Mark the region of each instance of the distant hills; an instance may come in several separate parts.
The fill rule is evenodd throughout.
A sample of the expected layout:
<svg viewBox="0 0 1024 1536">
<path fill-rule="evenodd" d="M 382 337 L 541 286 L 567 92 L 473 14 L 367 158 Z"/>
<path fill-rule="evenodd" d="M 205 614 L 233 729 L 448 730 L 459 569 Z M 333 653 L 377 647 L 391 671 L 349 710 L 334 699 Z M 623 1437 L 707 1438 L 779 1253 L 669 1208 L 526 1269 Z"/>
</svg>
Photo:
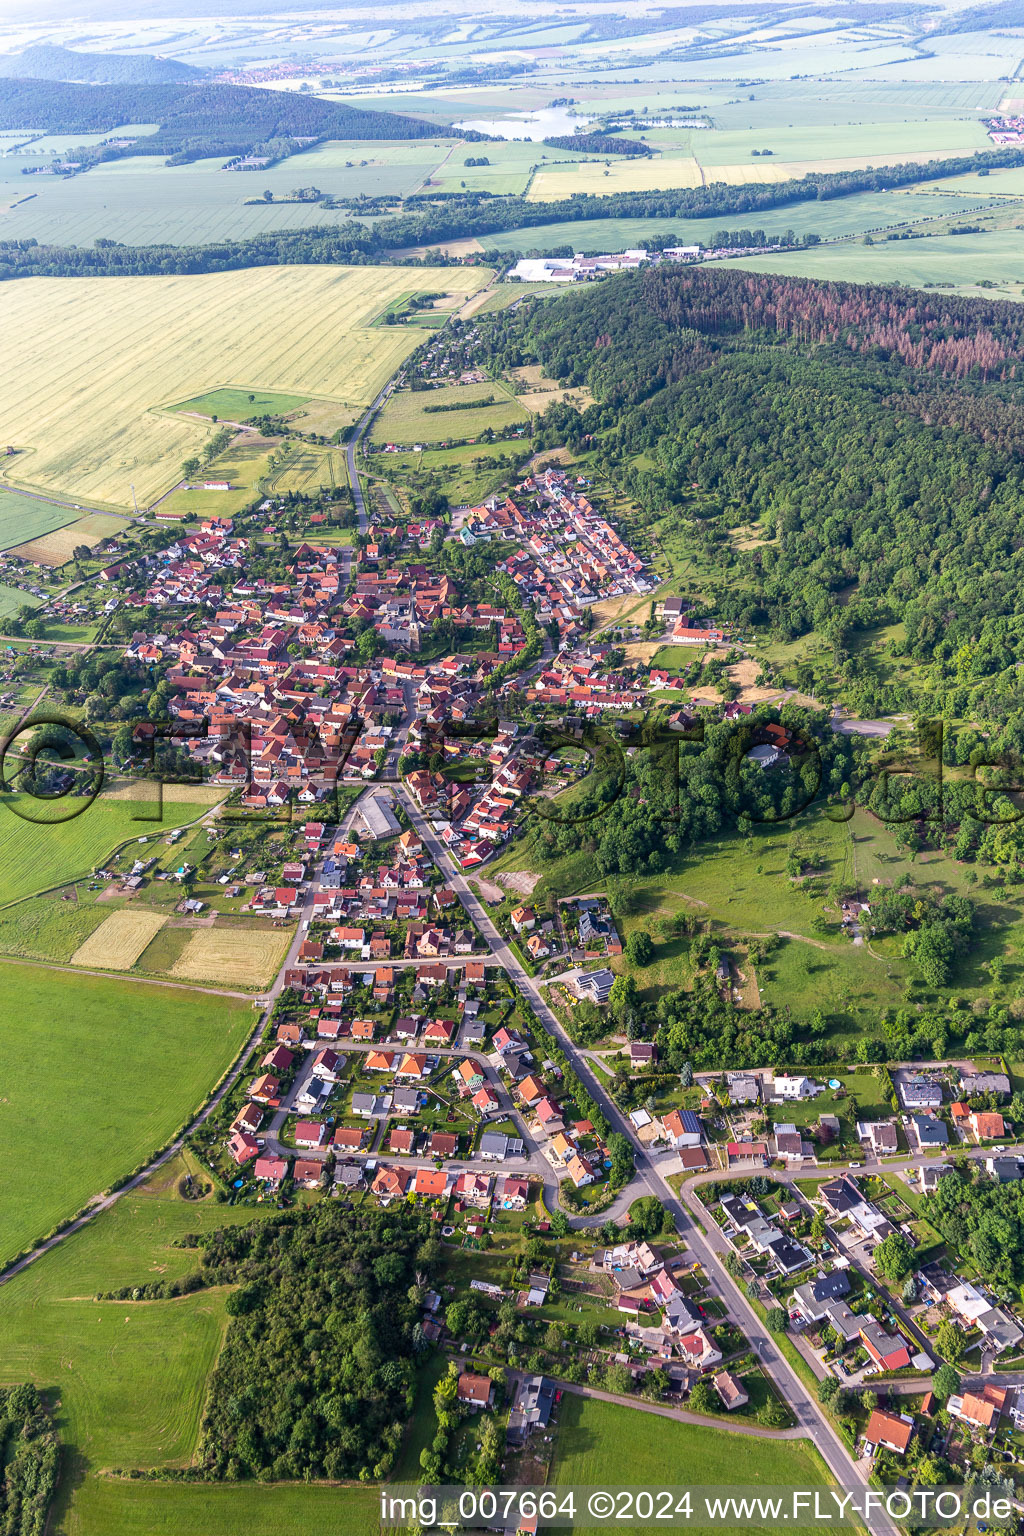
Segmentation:
<svg viewBox="0 0 1024 1536">
<path fill-rule="evenodd" d="M 157 84 L 201 79 L 206 72 L 191 65 L 150 55 L 127 55 L 77 51 L 50 44 L 37 44 L 18 54 L 0 56 L 0 78 L 99 84 Z"/>
<path fill-rule="evenodd" d="M 139 138 L 129 150 L 97 150 L 104 159 L 119 153 L 166 155 L 179 163 L 206 156 L 247 154 L 257 146 L 274 146 L 269 152 L 275 159 L 290 152 L 296 139 L 393 140 L 441 136 L 443 126 L 385 111 L 370 111 L 300 93 L 204 82 L 128 85 L 66 83 L 8 77 L 0 96 L 0 129 L 32 129 L 67 135 L 106 133 L 121 125 L 158 123 L 158 131 Z"/>
</svg>

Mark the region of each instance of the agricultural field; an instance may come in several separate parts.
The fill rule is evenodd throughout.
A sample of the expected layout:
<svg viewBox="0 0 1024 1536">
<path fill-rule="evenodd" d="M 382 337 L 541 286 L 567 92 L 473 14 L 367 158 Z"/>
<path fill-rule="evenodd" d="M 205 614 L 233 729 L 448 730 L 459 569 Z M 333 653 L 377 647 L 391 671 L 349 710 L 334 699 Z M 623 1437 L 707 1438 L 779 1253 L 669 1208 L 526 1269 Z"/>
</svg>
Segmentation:
<svg viewBox="0 0 1024 1536">
<path fill-rule="evenodd" d="M 198 928 L 192 932 L 181 955 L 170 968 L 169 974 L 180 980 L 189 980 L 233 986 L 257 987 L 266 986 L 274 977 L 290 943 L 291 929 L 216 926 L 208 928 Z"/>
<path fill-rule="evenodd" d="M 0 1015 L 4 1020 L 4 1101 L 0 1118 L 0 1179 L 6 1192 L 0 1214 L 0 1260 L 7 1259 L 79 1209 L 85 1201 L 127 1173 L 168 1140 L 197 1107 L 229 1065 L 252 1026 L 252 1009 L 248 1002 L 152 983 L 68 973 L 46 967 L 7 962 L 0 964 Z M 31 1173 L 42 1146 L 51 1144 L 57 1128 L 69 1156 L 49 1160 L 45 1179 Z"/>
<path fill-rule="evenodd" d="M 426 391 L 401 391 L 392 395 L 374 421 L 370 439 L 375 443 L 435 443 L 453 438 L 461 439 L 473 437 L 490 427 L 497 430 L 526 420 L 526 413 L 511 392 L 499 382 L 488 381 L 480 384 L 454 385 Z M 458 409 L 430 410 L 426 408 L 457 405 Z M 475 409 L 468 408 L 471 402 L 480 402 Z"/>
<path fill-rule="evenodd" d="M 167 921 L 163 915 L 135 908 L 128 908 L 113 912 L 103 920 L 71 957 L 71 963 L 78 966 L 123 971 L 132 969 L 150 942 Z"/>
<path fill-rule="evenodd" d="M 689 141 L 709 183 L 719 179 L 750 181 L 785 178 L 815 170 L 826 171 L 873 164 L 891 164 L 971 153 L 991 147 L 979 114 L 961 117 L 890 121 L 878 120 L 793 126 L 777 124 L 756 130 L 694 132 Z M 656 146 L 660 134 L 656 130 L 648 138 Z M 769 157 L 752 153 L 766 149 L 773 151 Z"/>
<path fill-rule="evenodd" d="M 129 244 L 200 244 L 222 240 L 252 238 L 267 232 L 338 224 L 350 217 L 344 203 L 332 210 L 317 202 L 288 200 L 294 188 L 314 185 L 334 199 L 387 195 L 407 196 L 463 145 L 440 139 L 365 142 L 327 141 L 262 171 L 257 183 L 251 176 L 224 174 L 222 157 L 199 160 L 185 166 L 167 166 L 156 156 L 129 157 L 96 165 L 87 175 L 71 178 L 32 178 L 29 198 L 18 160 L 0 161 L 0 239 L 36 238 L 43 242 L 90 245 L 99 235 Z M 263 189 L 273 191 L 274 201 L 262 200 Z"/>
<path fill-rule="evenodd" d="M 75 508 L 62 506 L 18 493 L 3 486 L 0 490 L 0 549 L 7 549 L 41 537 L 74 522 L 78 514 Z M 19 462 L 16 456 L 1 461 L 5 475 Z"/>
<path fill-rule="evenodd" d="M 997 298 L 1019 301 L 1024 297 L 1024 270 L 1021 263 L 1019 234 L 1014 230 L 998 230 L 970 236 L 937 235 L 918 240 L 882 242 L 867 248 L 860 244 L 824 245 L 812 250 L 737 258 L 734 264 L 751 270 L 782 273 L 808 277 L 878 283 L 902 283 L 910 286 L 954 289 L 963 296 Z"/>
<path fill-rule="evenodd" d="M 184 416 L 153 409 L 223 387 L 225 357 L 249 387 L 298 395 L 335 397 L 348 405 L 365 405 L 416 343 L 416 331 L 402 326 L 371 328 L 371 321 L 397 294 L 411 290 L 470 295 L 490 280 L 487 269 L 460 269 L 294 266 L 192 276 L 84 279 L 42 278 L 4 285 L 0 298 L 0 321 L 5 337 L 6 368 L 0 387 L 0 411 L 13 444 L 24 451 L 16 461 L 19 480 L 113 505 L 131 506 L 133 485 L 141 506 L 174 484 L 182 460 L 202 445 L 212 428 Z"/>
<path fill-rule="evenodd" d="M 3 830 L 4 857 L 0 874 L 0 906 L 87 874 L 103 862 L 116 846 L 128 840 L 150 837 L 195 819 L 202 813 L 202 807 L 165 797 L 159 827 L 145 818 L 153 811 L 150 805 L 102 796 L 69 821 L 50 823 L 30 822 L 11 808 L 12 795 L 0 795 L 0 826 Z M 60 809 L 65 803 L 32 801 L 18 803 L 34 815 L 49 805 Z"/>
<path fill-rule="evenodd" d="M 559 222 L 529 228 L 529 247 L 541 251 L 568 248 L 585 253 L 616 251 L 635 246 L 640 241 L 667 233 L 678 244 L 713 244 L 717 232 L 723 227 L 750 227 L 781 234 L 790 229 L 799 235 L 815 232 L 825 238 L 881 232 L 922 217 L 967 214 L 992 202 L 987 190 L 946 194 L 935 190 L 941 183 L 929 183 L 930 191 L 908 208 L 907 199 L 895 192 L 873 192 L 826 200 L 808 200 L 746 216 L 680 219 L 628 218 Z M 499 252 L 521 249 L 523 232 L 511 231 L 481 236 L 484 251 Z"/>
<path fill-rule="evenodd" d="M 663 154 L 650 157 L 631 157 L 611 155 L 602 160 L 588 160 L 579 165 L 537 171 L 530 185 L 529 197 L 532 202 L 568 198 L 575 193 L 597 195 L 634 191 L 639 192 L 665 188 L 698 187 L 702 184 L 700 166 L 692 155 Z"/>
<path fill-rule="evenodd" d="M 12 548 L 11 553 L 21 558 L 57 568 L 70 560 L 75 549 L 83 545 L 94 548 L 104 540 L 123 532 L 127 525 L 123 518 L 106 513 L 92 513 Z"/>
</svg>

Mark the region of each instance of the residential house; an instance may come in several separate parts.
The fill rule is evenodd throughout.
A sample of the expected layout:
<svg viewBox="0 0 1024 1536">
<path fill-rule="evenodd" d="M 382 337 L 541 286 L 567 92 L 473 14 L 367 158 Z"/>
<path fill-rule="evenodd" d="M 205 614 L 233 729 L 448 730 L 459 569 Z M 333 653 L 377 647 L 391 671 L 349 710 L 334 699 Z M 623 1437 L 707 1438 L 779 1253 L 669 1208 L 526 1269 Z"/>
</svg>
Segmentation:
<svg viewBox="0 0 1024 1536">
<path fill-rule="evenodd" d="M 297 1187 L 309 1189 L 317 1189 L 320 1185 L 325 1166 L 323 1162 L 317 1160 L 301 1159 L 296 1159 L 293 1171 L 293 1177 Z"/>
<path fill-rule="evenodd" d="M 911 1364 L 911 1355 L 903 1338 L 898 1335 L 889 1334 L 881 1324 L 873 1320 L 862 1321 L 859 1335 L 864 1347 L 878 1371 L 890 1372 L 902 1369 Z"/>
<path fill-rule="evenodd" d="M 714 1387 L 724 1408 L 729 1412 L 747 1405 L 749 1397 L 741 1382 L 726 1369 L 716 1374 L 713 1380 Z"/>
<path fill-rule="evenodd" d="M 457 1384 L 457 1401 L 475 1410 L 488 1408 L 491 1404 L 494 1387 L 489 1377 L 464 1370 L 459 1376 Z"/>
<path fill-rule="evenodd" d="M 326 1125 L 319 1121 L 305 1120 L 298 1120 L 295 1129 L 295 1141 L 297 1146 L 305 1148 L 320 1148 L 324 1143 L 328 1134 Z"/>
<path fill-rule="evenodd" d="M 694 1111 L 684 1110 L 671 1110 L 662 1120 L 665 1134 L 673 1147 L 679 1149 L 699 1146 L 702 1139 L 702 1128 L 700 1119 Z"/>
<path fill-rule="evenodd" d="M 412 1189 L 416 1195 L 431 1199 L 441 1199 L 447 1197 L 450 1180 L 452 1176 L 444 1170 L 420 1168 L 416 1170 Z"/>
<path fill-rule="evenodd" d="M 381 1166 L 375 1176 L 370 1191 L 384 1204 L 388 1204 L 391 1200 L 403 1198 L 412 1180 L 412 1171 L 400 1167 Z"/>
<path fill-rule="evenodd" d="M 961 1420 L 976 1429 L 987 1432 L 997 1427 L 1008 1398 L 1008 1388 L 987 1382 L 980 1393 L 972 1391 L 950 1396 L 947 1402 L 947 1410 L 952 1416 Z"/>
<path fill-rule="evenodd" d="M 879 1120 L 881 1121 L 858 1122 L 856 1128 L 858 1140 L 878 1157 L 898 1152 L 898 1136 L 895 1122 L 891 1120 Z"/>
<path fill-rule="evenodd" d="M 935 1110 L 941 1106 L 943 1099 L 942 1087 L 938 1081 L 922 1074 L 909 1071 L 902 1071 L 896 1074 L 896 1085 L 898 1097 L 903 1108 L 910 1112 L 929 1109 Z"/>
<path fill-rule="evenodd" d="M 268 1189 L 272 1191 L 277 1189 L 287 1175 L 288 1163 L 286 1159 L 272 1156 L 262 1156 L 256 1159 L 253 1170 L 254 1177 L 267 1185 Z"/>
<path fill-rule="evenodd" d="M 908 1448 L 914 1431 L 914 1421 L 912 1416 L 876 1409 L 871 1414 L 863 1435 L 863 1445 L 866 1452 L 873 1456 L 880 1447 L 904 1456 Z"/>
<path fill-rule="evenodd" d="M 681 1356 L 688 1366 L 702 1371 L 722 1360 L 722 1355 L 708 1336 L 702 1325 L 687 1333 L 681 1334 L 675 1342 Z"/>
<path fill-rule="evenodd" d="M 931 1115 L 914 1114 L 910 1118 L 910 1128 L 912 1136 L 921 1152 L 946 1146 L 949 1140 L 948 1131 L 945 1122 Z"/>
</svg>

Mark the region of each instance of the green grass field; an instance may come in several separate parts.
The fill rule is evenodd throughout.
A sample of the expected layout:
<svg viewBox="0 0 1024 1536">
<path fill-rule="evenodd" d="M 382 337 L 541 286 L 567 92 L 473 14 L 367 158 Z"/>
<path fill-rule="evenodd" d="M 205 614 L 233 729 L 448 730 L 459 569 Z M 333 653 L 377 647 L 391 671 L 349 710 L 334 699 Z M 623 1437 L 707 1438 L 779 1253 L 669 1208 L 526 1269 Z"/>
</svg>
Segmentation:
<svg viewBox="0 0 1024 1536">
<path fill-rule="evenodd" d="M 403 391 L 393 394 L 372 425 L 371 440 L 375 443 L 397 442 L 402 444 L 443 442 L 452 439 L 472 438 L 489 428 L 496 430 L 527 420 L 527 414 L 507 389 L 496 381 L 481 384 L 457 385 L 421 392 Z M 458 405 L 467 407 L 469 402 L 481 402 L 477 408 L 427 411 L 426 406 Z"/>
<path fill-rule="evenodd" d="M 26 606 L 30 608 L 38 607 L 43 600 L 30 593 L 6 584 L 0 584 L 0 618 L 15 614 L 22 608 Z"/>
<path fill-rule="evenodd" d="M 259 177 L 223 174 L 223 157 L 205 158 L 184 166 L 166 166 L 158 156 L 129 157 L 96 165 L 87 176 L 71 178 L 32 178 L 33 198 L 0 215 L 0 234 L 7 239 L 35 237 L 39 240 L 89 244 L 99 235 L 131 244 L 199 244 L 221 240 L 251 238 L 270 231 L 336 225 L 349 217 L 345 205 L 329 210 L 320 203 L 285 201 L 294 187 L 316 185 L 322 192 L 343 200 L 365 195 L 409 195 L 444 161 L 455 141 L 442 139 L 358 142 L 327 141 L 262 172 Z M 26 190 L 19 172 L 24 162 L 13 158 L 7 163 L 14 175 L 0 191 L 1 208 Z M 264 188 L 274 192 L 275 202 L 262 201 Z"/>
<path fill-rule="evenodd" d="M 964 295 L 1019 300 L 1024 296 L 1024 271 L 1017 232 L 1012 229 L 994 229 L 982 235 L 961 236 L 941 235 L 910 241 L 879 242 L 868 248 L 861 244 L 841 244 L 797 252 L 738 258 L 733 264 L 750 270 L 781 273 L 816 278 L 878 283 L 902 283 L 910 286 L 952 288 Z"/>
<path fill-rule="evenodd" d="M 529 228 L 528 247 L 540 251 L 566 247 L 586 253 L 622 250 L 636 245 L 639 240 L 667 233 L 679 244 L 713 243 L 716 232 L 722 228 L 760 228 L 771 234 L 793 230 L 796 234 L 817 233 L 824 238 L 883 230 L 910 219 L 929 215 L 966 213 L 990 200 L 983 180 L 975 197 L 965 191 L 959 200 L 938 193 L 922 194 L 920 210 L 916 198 L 911 209 L 905 209 L 906 199 L 887 193 L 865 193 L 823 201 L 809 200 L 752 215 L 696 219 L 608 219 L 551 223 Z M 487 251 L 505 251 L 522 249 L 528 232 L 512 231 L 481 236 L 481 243 Z"/>
<path fill-rule="evenodd" d="M 6 962 L 0 964 L 5 1069 L 0 1117 L 0 1179 L 6 1192 L 0 1211 L 0 1259 L 16 1253 L 161 1147 L 196 1109 L 230 1063 L 253 1022 L 250 1004 L 197 991 Z M 45 1173 L 38 1161 L 47 1147 Z"/>
<path fill-rule="evenodd" d="M 829 1480 L 815 1452 L 806 1442 L 756 1440 L 709 1427 L 688 1425 L 595 1400 L 588 1400 L 566 1393 L 560 1406 L 551 1483 L 600 1487 L 659 1487 L 671 1484 L 729 1487 L 775 1486 L 813 1489 L 827 1486 Z M 630 1522 L 628 1529 L 640 1536 L 650 1536 L 656 1525 L 640 1526 Z M 573 1530 L 594 1531 L 585 1521 Z M 691 1529 L 701 1529 L 698 1520 Z"/>
<path fill-rule="evenodd" d="M 62 507 L 0 487 L 0 549 L 6 549 L 40 537 L 73 522 L 79 515 L 73 507 Z M 6 469 L 19 461 L 15 458 L 5 462 Z"/>
<path fill-rule="evenodd" d="M 354 1486 L 225 1484 L 215 1486 L 129 1482 L 89 1477 L 76 1493 L 72 1507 L 57 1529 L 59 1536 L 239 1536 L 240 1531 L 272 1532 L 277 1536 L 376 1536 L 379 1531 L 379 1497 L 375 1488 Z"/>
<path fill-rule="evenodd" d="M 283 415 L 308 404 L 310 396 L 278 393 L 262 390 L 247 390 L 240 388 L 225 387 L 212 390 L 168 408 L 173 411 L 244 422 L 254 415 L 265 414 Z"/>
<path fill-rule="evenodd" d="M 4 855 L 0 872 L 0 906 L 91 872 L 119 843 L 129 839 L 150 839 L 202 815 L 203 806 L 165 798 L 160 823 L 135 820 L 136 815 L 149 809 L 125 800 L 106 799 L 102 796 L 73 819 L 55 824 L 42 824 L 27 820 L 10 809 L 11 796 L 0 796 L 0 826 L 3 830 Z M 20 796 L 17 802 L 37 814 L 48 806 L 66 807 L 66 802 L 28 801 Z"/>
</svg>

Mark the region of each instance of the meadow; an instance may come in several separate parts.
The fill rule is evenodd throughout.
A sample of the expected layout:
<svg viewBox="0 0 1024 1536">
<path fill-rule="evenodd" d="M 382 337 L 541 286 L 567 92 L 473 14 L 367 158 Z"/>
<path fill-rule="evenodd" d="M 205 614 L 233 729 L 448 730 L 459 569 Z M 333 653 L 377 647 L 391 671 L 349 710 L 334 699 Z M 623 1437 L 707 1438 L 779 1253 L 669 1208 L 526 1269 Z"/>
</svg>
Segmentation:
<svg viewBox="0 0 1024 1536">
<path fill-rule="evenodd" d="M 401 326 L 371 328 L 371 321 L 397 294 L 411 290 L 471 295 L 490 279 L 487 270 L 296 266 L 190 276 L 85 279 L 42 278 L 4 285 L 0 300 L 6 366 L 0 388 L 0 411 L 13 444 L 26 452 L 16 461 L 19 480 L 111 505 L 131 505 L 133 487 L 141 506 L 173 484 L 182 460 L 202 445 L 211 428 L 187 417 L 151 409 L 187 400 L 224 385 L 225 358 L 248 389 L 333 397 L 351 405 L 366 404 L 417 342 L 417 332 Z"/>
<path fill-rule="evenodd" d="M 550 1480 L 555 1485 L 659 1488 L 670 1482 L 694 1487 L 750 1487 L 760 1485 L 814 1489 L 828 1486 L 830 1480 L 815 1450 L 805 1441 L 756 1440 L 708 1426 L 681 1424 L 660 1416 L 637 1413 L 631 1408 L 564 1394 L 560 1408 Z M 639 1536 L 649 1536 L 656 1527 L 631 1524 Z M 572 1528 L 589 1532 L 600 1528 L 583 1523 Z M 696 1514 L 692 1529 L 702 1532 Z"/>
<path fill-rule="evenodd" d="M 127 800 L 109 799 L 102 795 L 71 820 L 47 824 L 27 820 L 10 808 L 11 795 L 0 795 L 0 825 L 2 829 L 4 854 L 0 874 L 0 906 L 91 873 L 121 843 L 130 839 L 146 839 L 198 818 L 203 807 L 165 797 L 159 826 L 144 818 L 153 808 Z M 30 801 L 26 808 L 35 815 L 49 804 L 59 809 L 64 802 Z"/>
<path fill-rule="evenodd" d="M 56 1526 L 56 1536 L 238 1536 L 239 1531 L 272 1531 L 277 1536 L 345 1536 L 379 1536 L 379 1495 L 374 1487 L 288 1484 L 269 1485 L 249 1484 L 199 1485 L 134 1482 L 88 1477 L 76 1494 L 65 1520 Z"/>
<path fill-rule="evenodd" d="M 286 394 L 264 390 L 247 390 L 243 388 L 222 387 L 214 389 L 170 407 L 174 413 L 194 414 L 224 421 L 243 423 L 258 414 L 284 415 L 306 405 L 309 397 L 305 395 Z"/>
<path fill-rule="evenodd" d="M 0 1260 L 6 1259 L 74 1213 L 89 1198 L 129 1172 L 178 1130 L 227 1068 L 253 1024 L 250 1004 L 185 989 L 61 971 L 7 961 L 0 965 L 0 1015 L 4 1020 L 4 1099 L 0 1111 L 0 1180 L 6 1193 L 0 1212 Z M 35 1171 L 42 1146 L 53 1147 L 59 1137 L 61 1154 L 47 1156 L 45 1178 Z"/>
<path fill-rule="evenodd" d="M 454 385 L 423 392 L 403 390 L 392 394 L 381 412 L 375 417 L 370 440 L 376 443 L 396 442 L 406 444 L 417 442 L 431 443 L 473 437 L 488 428 L 497 430 L 526 420 L 526 413 L 508 389 L 499 382 L 489 381 L 480 384 Z M 459 409 L 447 410 L 427 410 L 427 407 L 457 405 Z M 470 402 L 480 401 L 478 408 L 469 409 Z"/>
</svg>

